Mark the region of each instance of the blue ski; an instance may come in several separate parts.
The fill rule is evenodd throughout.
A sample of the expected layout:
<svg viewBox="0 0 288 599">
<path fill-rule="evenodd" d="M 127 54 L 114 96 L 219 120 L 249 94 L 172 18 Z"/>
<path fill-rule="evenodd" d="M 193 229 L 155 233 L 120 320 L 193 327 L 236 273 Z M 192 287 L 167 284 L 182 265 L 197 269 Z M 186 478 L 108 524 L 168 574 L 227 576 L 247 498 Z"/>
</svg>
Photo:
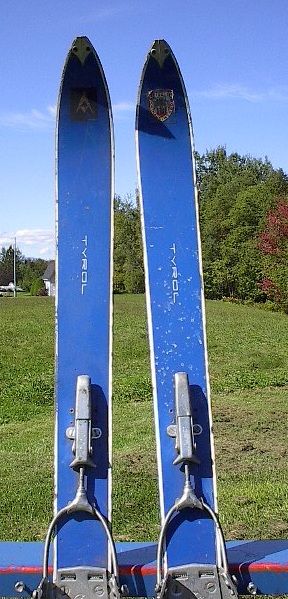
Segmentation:
<svg viewBox="0 0 288 599">
<path fill-rule="evenodd" d="M 229 575 L 223 537 L 216 512 L 214 457 L 205 332 L 204 299 L 201 266 L 201 254 L 196 191 L 192 128 L 187 95 L 178 65 L 169 45 L 163 40 L 156 40 L 150 50 L 143 70 L 138 97 L 136 124 L 136 137 L 146 277 L 146 289 L 154 402 L 161 515 L 162 525 L 157 558 L 157 597 L 194 594 L 198 597 L 208 597 L 212 589 L 215 597 L 236 595 L 236 590 Z"/>
<path fill-rule="evenodd" d="M 71 599 L 78 595 L 93 596 L 96 586 L 98 595 L 105 598 L 110 593 L 118 594 L 118 569 L 115 549 L 110 530 L 111 504 L 111 326 L 112 287 L 111 282 L 111 230 L 114 187 L 113 183 L 114 167 L 113 131 L 110 98 L 102 66 L 92 45 L 86 37 L 79 37 L 73 42 L 65 64 L 59 96 L 57 131 L 57 262 L 56 327 L 56 421 L 55 448 L 55 516 L 47 533 L 43 563 L 43 578 L 37 593 L 53 597 L 59 588 Z M 55 534 L 54 548 L 53 585 L 48 578 L 48 557 L 50 542 Z"/>
</svg>

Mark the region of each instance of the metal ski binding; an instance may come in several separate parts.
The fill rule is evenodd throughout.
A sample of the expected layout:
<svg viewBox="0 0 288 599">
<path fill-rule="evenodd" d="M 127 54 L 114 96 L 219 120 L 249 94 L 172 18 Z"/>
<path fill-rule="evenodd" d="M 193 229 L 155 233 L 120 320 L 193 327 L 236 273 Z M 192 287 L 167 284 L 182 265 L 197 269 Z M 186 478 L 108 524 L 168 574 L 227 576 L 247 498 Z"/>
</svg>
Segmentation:
<svg viewBox="0 0 288 599">
<path fill-rule="evenodd" d="M 75 411 L 75 423 L 74 427 L 68 427 L 66 431 L 66 435 L 69 439 L 74 441 L 72 448 L 75 458 L 70 465 L 72 469 L 76 470 L 82 466 L 82 465 L 94 468 L 95 465 L 91 457 L 92 453 L 92 440 L 98 438 L 103 434 L 100 428 L 92 428 L 91 407 L 90 380 L 87 375 L 77 376 L 76 400 Z"/>
<path fill-rule="evenodd" d="M 62 598 L 73 599 L 77 596 L 87 599 L 95 599 L 95 593 L 103 599 L 120 599 L 119 574 L 116 551 L 114 541 L 110 531 L 109 524 L 106 519 L 96 507 L 89 502 L 85 485 L 85 471 L 87 467 L 95 467 L 92 457 L 92 439 L 101 436 L 101 430 L 96 428 L 92 429 L 91 406 L 91 385 L 90 378 L 86 375 L 77 376 L 75 416 L 75 426 L 67 429 L 66 434 L 73 442 L 72 449 L 75 457 L 69 467 L 78 473 L 79 481 L 75 498 L 58 512 L 50 524 L 47 533 L 44 548 L 42 578 L 38 587 L 33 593 L 33 599 L 58 599 Z M 103 527 L 107 536 L 110 548 L 112 569 L 111 574 L 104 568 L 85 566 L 70 567 L 59 569 L 53 582 L 48 579 L 48 568 L 49 552 L 52 536 L 60 520 L 65 516 L 68 516 L 76 512 L 85 512 L 99 520 Z"/>
<path fill-rule="evenodd" d="M 237 590 L 229 571 L 224 537 L 218 517 L 214 510 L 200 498 L 197 497 L 191 483 L 191 468 L 196 464 L 200 463 L 196 455 L 195 435 L 200 433 L 201 429 L 193 424 L 188 375 L 184 372 L 177 372 L 174 377 L 175 385 L 175 402 L 176 424 L 168 427 L 167 432 L 169 436 L 176 437 L 176 446 L 177 456 L 173 463 L 177 465 L 183 465 L 185 478 L 182 496 L 177 500 L 167 513 L 159 538 L 157 553 L 157 564 L 156 595 L 157 599 L 188 599 L 193 596 L 199 599 L 208 599 L 213 592 L 214 599 L 237 599 Z M 215 525 L 217 540 L 217 564 L 189 564 L 171 568 L 164 572 L 164 548 L 167 531 L 172 518 L 178 512 L 186 508 L 204 510 L 208 513 Z"/>
</svg>

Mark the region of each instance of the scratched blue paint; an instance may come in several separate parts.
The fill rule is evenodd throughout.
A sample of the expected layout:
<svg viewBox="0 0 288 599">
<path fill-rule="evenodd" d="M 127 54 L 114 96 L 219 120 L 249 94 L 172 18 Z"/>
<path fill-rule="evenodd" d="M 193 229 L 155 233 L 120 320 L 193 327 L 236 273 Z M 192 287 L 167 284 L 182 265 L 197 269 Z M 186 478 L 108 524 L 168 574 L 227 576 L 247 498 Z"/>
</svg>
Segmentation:
<svg viewBox="0 0 288 599">
<path fill-rule="evenodd" d="M 88 471 L 88 495 L 91 502 L 95 502 L 103 515 L 107 515 L 108 489 L 108 414 L 109 392 L 109 319 L 111 295 L 110 282 L 111 188 L 112 157 L 111 114 L 110 99 L 102 67 L 95 52 L 87 38 L 77 38 L 73 44 L 65 64 L 59 98 L 57 154 L 58 184 L 58 238 L 57 242 L 58 264 L 58 307 L 56 311 L 56 327 L 58 331 L 56 347 L 56 386 L 57 450 L 56 505 L 57 511 L 74 498 L 78 476 L 69 466 L 73 458 L 71 441 L 67 439 L 65 434 L 67 427 L 74 424 L 73 410 L 75 403 L 76 380 L 78 375 L 85 374 L 91 376 L 93 424 L 102 430 L 102 438 L 93 441 L 93 458 L 97 467 Z M 107 540 L 99 523 L 91 520 L 88 515 L 78 515 L 69 519 L 63 526 L 59 526 L 57 538 L 57 567 L 96 564 L 100 566 L 107 566 Z M 72 49 L 78 44 L 87 55 L 82 62 Z"/>
<path fill-rule="evenodd" d="M 202 426 L 203 432 L 197 439 L 197 455 L 202 462 L 192 470 L 197 495 L 214 507 L 210 430 L 208 407 L 205 346 L 201 294 L 202 289 L 198 240 L 198 224 L 196 214 L 191 141 L 186 91 L 174 56 L 166 43 L 168 54 L 163 66 L 149 53 L 142 75 L 138 101 L 136 123 L 140 169 L 140 185 L 142 189 L 143 217 L 145 222 L 146 248 L 151 303 L 148 307 L 148 317 L 151 310 L 152 336 L 151 342 L 155 355 L 156 399 L 158 406 L 163 482 L 165 514 L 182 493 L 184 477 L 178 466 L 173 465 L 175 455 L 174 440 L 167 436 L 167 426 L 174 423 L 174 397 L 173 378 L 176 371 L 187 371 L 190 381 L 194 421 Z M 170 566 L 192 562 L 215 563 L 215 533 L 213 524 L 202 512 L 185 510 L 174 519 L 169 529 L 168 542 L 168 561 Z M 161 121 L 151 113 L 148 97 L 153 90 L 173 90 L 175 109 L 166 120 Z"/>
</svg>

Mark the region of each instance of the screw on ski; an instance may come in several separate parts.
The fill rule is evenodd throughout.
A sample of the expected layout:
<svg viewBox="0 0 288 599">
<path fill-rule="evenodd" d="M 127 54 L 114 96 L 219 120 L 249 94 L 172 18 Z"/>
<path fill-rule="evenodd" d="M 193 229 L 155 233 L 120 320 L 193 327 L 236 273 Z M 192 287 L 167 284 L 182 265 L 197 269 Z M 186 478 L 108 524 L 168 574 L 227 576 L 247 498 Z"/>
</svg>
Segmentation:
<svg viewBox="0 0 288 599">
<path fill-rule="evenodd" d="M 153 389 L 161 521 L 161 532 L 158 545 L 157 560 L 156 591 L 158 599 L 193 595 L 203 599 L 213 593 L 216 599 L 236 597 L 236 588 L 228 570 L 224 539 L 217 515 L 215 466 L 209 386 L 208 364 L 205 331 L 205 314 L 193 138 L 191 118 L 187 95 L 179 67 L 171 49 L 165 40 L 156 40 L 148 53 L 140 81 L 136 118 L 136 136 L 138 171 L 146 283 L 146 296 Z"/>
<path fill-rule="evenodd" d="M 202 498 L 198 499 L 192 486 L 191 481 L 193 466 L 200 463 L 196 455 L 196 445 L 194 437 L 195 432 L 192 415 L 188 377 L 186 373 L 175 373 L 175 411 L 176 423 L 174 431 L 170 425 L 167 430 L 168 435 L 176 438 L 176 448 L 177 455 L 173 463 L 176 466 L 183 466 L 184 484 L 182 496 L 176 499 L 174 504 L 167 513 L 158 541 L 157 558 L 156 591 L 157 599 L 168 598 L 176 595 L 187 596 L 192 593 L 201 598 L 209 597 L 211 593 L 220 598 L 226 598 L 237 597 L 236 587 L 229 573 L 224 536 L 217 515 L 211 507 L 204 502 Z M 164 574 L 163 560 L 167 531 L 173 517 L 183 509 L 196 509 L 206 511 L 215 523 L 219 553 L 219 562 L 215 565 L 190 564 L 172 568 Z"/>
</svg>

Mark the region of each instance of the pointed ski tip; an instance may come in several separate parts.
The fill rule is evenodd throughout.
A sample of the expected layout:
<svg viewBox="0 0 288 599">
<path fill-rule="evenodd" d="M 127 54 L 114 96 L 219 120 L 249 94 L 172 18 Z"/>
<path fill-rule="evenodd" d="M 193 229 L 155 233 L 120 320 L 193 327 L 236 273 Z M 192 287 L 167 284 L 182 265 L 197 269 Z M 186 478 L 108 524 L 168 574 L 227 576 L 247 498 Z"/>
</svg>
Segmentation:
<svg viewBox="0 0 288 599">
<path fill-rule="evenodd" d="M 78 41 L 82 41 L 82 40 L 91 44 L 91 43 L 88 37 L 84 35 L 79 35 L 81 36 L 77 36 L 74 40 L 73 43 L 76 43 Z"/>
<path fill-rule="evenodd" d="M 93 47 L 88 37 L 84 36 L 79 36 L 81 37 L 76 37 L 73 42 L 71 48 L 71 54 L 77 57 L 80 61 L 83 64 L 90 53 L 94 51 Z"/>
<path fill-rule="evenodd" d="M 171 49 L 168 43 L 163 39 L 158 39 L 160 40 L 154 40 L 154 41 L 149 52 L 150 56 L 151 56 L 159 63 L 160 67 L 162 67 L 166 59 L 171 53 Z"/>
<path fill-rule="evenodd" d="M 153 42 L 152 46 L 150 47 L 153 48 L 155 46 L 161 46 L 166 47 L 170 50 L 169 45 L 165 39 L 155 39 Z"/>
</svg>

